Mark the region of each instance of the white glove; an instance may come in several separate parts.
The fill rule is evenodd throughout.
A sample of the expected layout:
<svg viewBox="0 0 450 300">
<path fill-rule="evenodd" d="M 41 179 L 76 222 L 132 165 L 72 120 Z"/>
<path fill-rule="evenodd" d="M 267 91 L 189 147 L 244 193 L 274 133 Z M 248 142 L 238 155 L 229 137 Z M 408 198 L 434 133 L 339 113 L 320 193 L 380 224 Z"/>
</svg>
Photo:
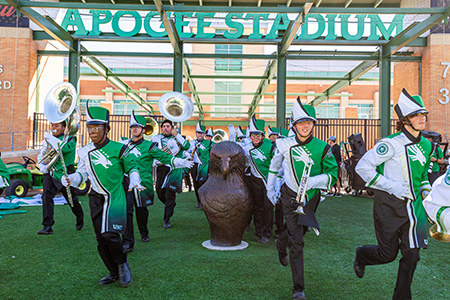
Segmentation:
<svg viewBox="0 0 450 300">
<path fill-rule="evenodd" d="M 62 143 L 62 141 L 52 135 L 51 133 L 45 132 L 43 136 L 44 136 L 44 139 L 51 144 L 54 149 L 58 149 L 58 145 Z"/>
<path fill-rule="evenodd" d="M 276 192 L 277 190 L 280 195 L 281 193 L 281 187 L 284 182 L 283 178 L 277 177 L 275 186 Z"/>
<path fill-rule="evenodd" d="M 227 126 L 229 133 L 230 136 L 236 133 L 236 131 L 235 127 L 231 124 L 230 124 Z"/>
<path fill-rule="evenodd" d="M 189 168 L 189 169 L 193 167 L 194 163 L 193 161 L 187 159 L 175 158 L 174 160 L 174 164 L 175 168 Z"/>
<path fill-rule="evenodd" d="M 319 183 L 320 178 L 317 176 L 313 176 L 309 178 L 308 181 L 306 189 L 308 192 L 308 190 L 318 188 L 316 187 L 320 184 Z"/>
<path fill-rule="evenodd" d="M 392 194 L 397 198 L 403 200 L 406 198 L 411 198 L 410 189 L 409 184 L 406 182 L 394 182 L 392 183 L 393 189 Z"/>
<path fill-rule="evenodd" d="M 140 177 L 138 173 L 139 172 L 132 172 L 129 176 L 130 180 L 129 189 L 130 190 L 133 188 L 137 188 L 138 190 L 142 190 L 146 188 L 141 185 L 141 182 Z"/>
<path fill-rule="evenodd" d="M 65 187 L 69 186 L 69 184 L 66 179 L 67 178 L 69 178 L 71 182 L 70 186 L 78 187 L 79 186 L 81 182 L 81 178 L 80 177 L 77 173 L 72 173 L 74 174 L 70 174 L 66 177 L 64 174 L 61 178 L 61 182 L 64 187 Z"/>
<path fill-rule="evenodd" d="M 279 197 L 279 191 L 277 191 L 276 186 L 277 175 L 270 173 L 269 173 L 267 181 L 267 196 L 268 198 L 272 203 L 274 206 L 277 202 Z"/>
<path fill-rule="evenodd" d="M 47 166 L 43 164 L 39 164 L 38 167 L 41 173 L 42 172 L 43 174 L 47 174 L 50 172 L 47 170 Z"/>
<path fill-rule="evenodd" d="M 274 205 L 278 202 L 279 197 L 277 197 L 277 192 L 273 189 L 268 189 L 267 192 L 267 196 L 270 202 Z"/>
</svg>

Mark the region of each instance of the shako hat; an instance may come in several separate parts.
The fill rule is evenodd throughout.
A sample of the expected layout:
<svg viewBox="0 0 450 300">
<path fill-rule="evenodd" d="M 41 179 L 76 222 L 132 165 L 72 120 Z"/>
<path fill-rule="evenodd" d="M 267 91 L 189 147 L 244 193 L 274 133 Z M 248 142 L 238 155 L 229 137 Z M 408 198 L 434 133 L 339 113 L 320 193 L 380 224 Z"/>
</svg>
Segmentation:
<svg viewBox="0 0 450 300">
<path fill-rule="evenodd" d="M 105 124 L 109 124 L 109 116 L 110 116 L 109 112 L 106 108 L 100 107 L 89 107 L 89 101 L 87 101 L 86 104 L 86 124 L 88 125 Z"/>
<path fill-rule="evenodd" d="M 292 125 L 302 121 L 311 121 L 316 122 L 316 115 L 314 107 L 310 105 L 302 105 L 301 101 L 299 96 L 294 103 L 292 111 L 292 115 L 291 120 Z"/>
<path fill-rule="evenodd" d="M 422 113 L 428 113 L 423 103 L 423 101 L 420 95 L 411 96 L 407 91 L 403 88 L 397 103 L 394 108 L 395 111 L 399 118 L 405 117 L 411 115 Z"/>
</svg>

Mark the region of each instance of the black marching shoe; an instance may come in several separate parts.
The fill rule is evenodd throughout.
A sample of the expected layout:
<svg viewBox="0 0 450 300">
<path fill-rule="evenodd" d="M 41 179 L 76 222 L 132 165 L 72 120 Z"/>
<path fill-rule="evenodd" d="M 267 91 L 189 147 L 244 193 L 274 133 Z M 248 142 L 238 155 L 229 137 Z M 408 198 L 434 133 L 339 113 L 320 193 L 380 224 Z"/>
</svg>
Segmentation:
<svg viewBox="0 0 450 300">
<path fill-rule="evenodd" d="M 124 251 L 128 253 L 128 252 L 132 252 L 134 249 L 134 247 L 129 244 L 123 244 L 123 247 Z"/>
<path fill-rule="evenodd" d="M 293 300 L 307 300 L 307 299 L 304 292 L 298 290 L 293 292 Z"/>
<path fill-rule="evenodd" d="M 365 266 L 359 263 L 358 258 L 358 249 L 361 247 L 357 247 L 356 250 L 355 258 L 354 263 L 354 269 L 355 273 L 359 278 L 363 278 L 365 271 Z"/>
<path fill-rule="evenodd" d="M 120 282 L 123 287 L 127 287 L 131 282 L 132 278 L 131 273 L 128 262 L 127 260 L 125 263 L 121 264 L 118 265 L 119 271 L 119 276 Z"/>
<path fill-rule="evenodd" d="M 76 230 L 81 230 L 83 228 L 84 222 L 83 218 L 79 218 L 81 219 L 77 219 L 76 224 Z"/>
<path fill-rule="evenodd" d="M 114 276 L 110 274 L 108 274 L 108 275 L 99 280 L 98 284 L 101 285 L 107 285 L 113 283 L 119 279 L 119 277 L 118 275 Z"/>
<path fill-rule="evenodd" d="M 149 236 L 144 236 L 141 238 L 142 242 L 147 243 L 151 240 L 150 239 Z"/>
<path fill-rule="evenodd" d="M 38 231 L 37 234 L 42 235 L 52 235 L 53 233 L 52 227 L 50 226 L 44 226 L 44 228 Z"/>
<path fill-rule="evenodd" d="M 166 229 L 172 228 L 171 227 L 170 220 L 165 220 L 164 223 L 163 227 Z"/>
<path fill-rule="evenodd" d="M 287 249 L 281 250 L 279 249 L 277 241 L 276 242 L 276 249 L 277 247 L 279 261 L 282 266 L 288 266 L 289 262 L 288 256 L 286 250 Z"/>
</svg>

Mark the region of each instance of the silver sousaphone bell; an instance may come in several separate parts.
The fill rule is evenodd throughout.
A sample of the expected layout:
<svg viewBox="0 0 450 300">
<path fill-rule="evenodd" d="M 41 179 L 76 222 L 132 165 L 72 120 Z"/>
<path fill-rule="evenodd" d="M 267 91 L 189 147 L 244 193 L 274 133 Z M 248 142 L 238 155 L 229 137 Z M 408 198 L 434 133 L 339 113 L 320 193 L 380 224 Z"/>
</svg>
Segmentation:
<svg viewBox="0 0 450 300">
<path fill-rule="evenodd" d="M 214 131 L 214 136 L 213 134 L 212 141 L 215 143 L 219 143 L 225 140 L 228 140 L 228 135 L 225 131 L 221 129 L 218 129 Z"/>
<path fill-rule="evenodd" d="M 44 101 L 44 114 L 48 121 L 52 123 L 58 123 L 66 121 L 66 128 L 64 132 L 64 137 L 63 142 L 66 142 L 68 137 L 75 135 L 78 131 L 80 124 L 80 111 L 76 105 L 77 95 L 75 87 L 71 83 L 63 82 L 54 86 L 48 93 Z M 47 166 L 48 171 L 52 168 L 60 156 L 57 148 L 56 150 L 48 141 L 44 144 L 45 150 L 39 162 Z"/>
<path fill-rule="evenodd" d="M 165 118 L 170 120 L 173 122 L 183 122 L 189 119 L 193 115 L 194 111 L 194 105 L 192 101 L 189 97 L 182 93 L 178 92 L 168 92 L 161 96 L 158 102 L 158 106 L 161 113 Z"/>
</svg>

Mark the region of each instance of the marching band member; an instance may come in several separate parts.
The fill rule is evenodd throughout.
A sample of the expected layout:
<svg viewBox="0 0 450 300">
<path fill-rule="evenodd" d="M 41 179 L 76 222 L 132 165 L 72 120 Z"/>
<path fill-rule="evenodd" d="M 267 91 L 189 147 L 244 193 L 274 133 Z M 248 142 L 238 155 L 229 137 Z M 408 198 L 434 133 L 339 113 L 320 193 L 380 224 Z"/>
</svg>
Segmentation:
<svg viewBox="0 0 450 300">
<path fill-rule="evenodd" d="M 429 218 L 436 224 L 437 228 L 437 232 L 445 234 L 448 236 L 450 233 L 450 200 L 449 196 L 450 192 L 450 167 L 446 173 L 438 178 L 433 185 L 432 189 L 429 195 L 424 199 L 423 204 Z"/>
<path fill-rule="evenodd" d="M 213 132 L 213 128 L 212 127 L 210 128 L 206 131 L 205 138 L 205 139 L 210 141 L 212 138 L 214 134 Z"/>
<path fill-rule="evenodd" d="M 154 194 L 152 172 L 153 163 L 155 159 L 164 164 L 169 165 L 173 168 L 190 168 L 194 163 L 186 159 L 176 158 L 171 155 L 164 152 L 159 149 L 156 144 L 144 139 L 144 132 L 147 122 L 146 117 L 135 115 L 133 110 L 130 119 L 130 128 L 132 139 L 121 142 L 128 146 L 127 152 L 134 158 L 137 169 L 140 175 L 141 184 L 146 189 L 139 191 L 135 189 L 127 193 L 127 203 L 131 203 L 131 208 L 127 208 L 127 222 L 126 231 L 123 240 L 125 250 L 133 249 L 134 243 L 133 214 L 133 203 L 136 210 L 136 218 L 142 242 L 149 242 L 149 231 L 147 226 L 149 213 L 147 207 L 153 204 Z"/>
<path fill-rule="evenodd" d="M 5 164 L 1 158 L 1 152 L 0 155 L 0 189 L 2 189 L 2 190 L 9 186 L 10 180 L 10 175 L 7 168 Z"/>
<path fill-rule="evenodd" d="M 43 228 L 36 233 L 42 235 L 49 235 L 53 234 L 54 214 L 54 201 L 53 199 L 57 193 L 61 192 L 66 200 L 68 201 L 67 189 L 61 184 L 60 180 L 64 173 L 64 169 L 59 158 L 52 168 L 48 169 L 42 161 L 38 166 L 43 175 L 43 189 L 42 200 L 43 220 L 42 222 Z M 51 127 L 52 133 L 45 132 L 44 137 L 45 141 L 57 149 L 60 144 L 62 153 L 67 169 L 67 173 L 71 174 L 75 172 L 74 161 L 75 161 L 76 147 L 77 141 L 75 136 L 71 136 L 63 145 L 62 143 L 66 126 L 66 120 L 59 123 L 51 123 Z M 76 217 L 76 229 L 81 230 L 84 224 L 84 216 L 82 208 L 75 193 L 73 188 L 70 188 L 73 203 L 72 212 Z M 40 154 L 37 157 L 40 162 L 49 145 L 42 147 Z"/>
<path fill-rule="evenodd" d="M 203 124 L 202 126 L 200 121 L 199 121 L 196 126 L 196 138 L 194 141 L 190 142 L 190 147 L 188 151 L 190 155 L 191 156 L 192 156 L 192 152 L 195 151 L 193 156 L 194 166 L 190 169 L 190 173 L 192 177 L 194 184 L 194 189 L 197 200 L 197 208 L 200 208 L 201 206 L 198 194 L 198 190 L 200 187 L 196 179 L 197 177 L 198 170 L 198 166 L 200 162 L 198 155 L 196 155 L 197 147 L 204 139 L 205 135 L 205 130 L 206 128 Z"/>
<path fill-rule="evenodd" d="M 310 226 L 318 234 L 320 228 L 315 216 L 320 199 L 320 189 L 327 189 L 336 182 L 337 168 L 336 162 L 331 152 L 331 147 L 325 142 L 313 137 L 312 131 L 316 121 L 314 107 L 307 105 L 302 105 L 298 97 L 292 112 L 292 123 L 295 136 L 276 140 L 277 149 L 270 165 L 267 188 L 268 197 L 274 204 L 277 200 L 276 180 L 279 171 L 282 167 L 284 171 L 284 183 L 281 188 L 281 201 L 285 218 L 286 228 L 280 235 L 277 241 L 278 256 L 281 264 L 287 267 L 288 261 L 286 248 L 289 247 L 289 258 L 293 281 L 293 300 L 306 299 L 305 295 L 303 250 L 304 244 L 303 236 Z M 302 182 L 307 183 L 304 190 L 306 194 L 306 203 L 304 207 L 304 215 L 293 212 L 300 206 L 295 200 Z M 309 175 L 305 174 L 305 178 L 302 177 L 307 164 L 311 166 Z"/>
<path fill-rule="evenodd" d="M 198 171 L 196 177 L 194 180 L 197 184 L 198 188 L 199 188 L 206 182 L 208 175 L 210 152 L 215 143 L 210 139 L 205 139 L 198 143 L 195 155 L 198 161 Z M 212 131 L 212 128 L 209 129 Z"/>
<path fill-rule="evenodd" d="M 157 168 L 156 191 L 159 199 L 165 205 L 164 214 L 164 222 L 163 227 L 166 229 L 171 228 L 170 219 L 173 215 L 176 204 L 176 193 L 182 193 L 182 185 L 183 169 L 174 169 L 170 166 L 165 165 L 155 159 L 154 165 L 158 167 Z M 188 150 L 191 144 L 185 140 L 177 131 L 174 127 L 172 121 L 165 119 L 161 125 L 161 134 L 152 137 L 152 141 L 156 143 L 160 149 L 178 158 L 182 158 L 183 154 L 183 150 Z"/>
<path fill-rule="evenodd" d="M 267 197 L 266 186 L 270 163 L 274 153 L 275 145 L 269 140 L 264 137 L 265 133 L 264 129 L 265 125 L 265 120 L 258 120 L 253 116 L 250 122 L 248 129 L 252 143 L 246 144 L 243 147 L 250 169 L 250 174 L 248 178 L 249 189 L 253 200 L 253 219 L 255 227 L 255 231 L 257 238 L 257 242 L 262 243 L 268 243 L 272 232 L 273 222 L 273 206 Z"/>
<path fill-rule="evenodd" d="M 432 148 L 431 143 L 419 134 L 425 127 L 428 113 L 420 96 L 410 96 L 404 88 L 397 103 L 394 108 L 399 118 L 397 125 L 398 132 L 380 140 L 372 149 L 365 153 L 357 165 L 355 170 L 366 183 L 366 186 L 375 190 L 374 199 L 374 222 L 375 232 L 378 244 L 361 246 L 357 247 L 354 263 L 354 271 L 359 278 L 363 278 L 366 265 L 375 265 L 384 264 L 394 261 L 400 249 L 402 256 L 399 265 L 396 285 L 392 299 L 411 299 L 411 285 L 416 265 L 420 258 L 419 253 L 420 248 L 427 248 L 426 215 L 422 202 L 424 196 L 423 192 L 429 191 L 430 187 L 427 176 Z"/>
<path fill-rule="evenodd" d="M 273 142 L 275 142 L 278 137 L 279 137 L 280 133 L 278 128 L 271 128 L 269 125 L 268 128 L 268 135 L 269 139 Z"/>
<path fill-rule="evenodd" d="M 431 186 L 434 182 L 438 177 L 442 176 L 441 175 L 440 170 L 440 164 L 444 164 L 444 155 L 442 150 L 439 145 L 439 143 L 433 143 L 433 140 L 431 136 L 427 136 L 423 135 L 432 143 L 433 149 L 432 154 L 430 158 L 431 163 L 430 164 L 430 168 L 428 171 L 428 178 Z"/>
<path fill-rule="evenodd" d="M 78 150 L 79 162 L 77 171 L 67 177 L 62 176 L 61 181 L 64 185 L 70 185 L 75 187 L 90 178 L 92 188 L 89 194 L 89 203 L 93 225 L 97 241 L 99 254 L 110 273 L 99 281 L 99 285 L 107 285 L 119 280 L 122 286 L 128 286 L 131 282 L 131 274 L 126 255 L 120 235 L 125 233 L 126 227 L 126 195 L 122 184 L 125 173 L 129 175 L 130 182 L 129 189 L 135 188 L 142 189 L 139 174 L 132 156 L 127 153 L 127 146 L 121 143 L 109 140 L 108 135 L 110 129 L 109 122 L 109 111 L 102 107 L 89 107 L 87 101 L 86 106 L 86 118 L 87 130 L 92 142 Z"/>
<path fill-rule="evenodd" d="M 247 136 L 246 130 L 241 128 L 241 126 L 238 126 L 237 133 L 237 141 L 239 142 L 241 142 L 248 137 Z"/>
</svg>

